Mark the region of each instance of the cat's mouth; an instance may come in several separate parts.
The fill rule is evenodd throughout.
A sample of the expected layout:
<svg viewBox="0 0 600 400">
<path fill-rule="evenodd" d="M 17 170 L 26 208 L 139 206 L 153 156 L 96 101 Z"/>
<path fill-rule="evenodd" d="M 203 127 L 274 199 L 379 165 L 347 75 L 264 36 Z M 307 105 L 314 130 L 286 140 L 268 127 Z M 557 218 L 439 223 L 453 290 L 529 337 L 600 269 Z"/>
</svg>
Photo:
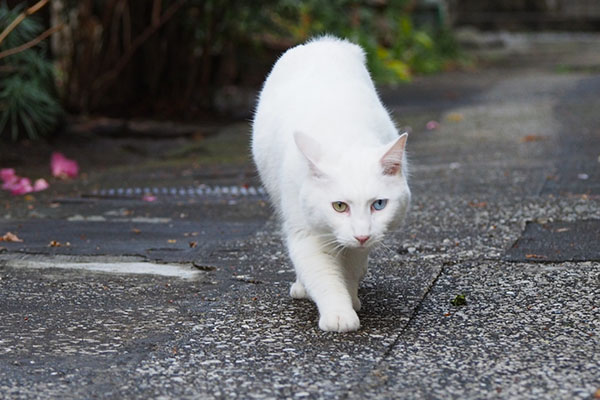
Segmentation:
<svg viewBox="0 0 600 400">
<path fill-rule="evenodd" d="M 356 237 L 345 241 L 345 247 L 355 249 L 362 249 L 366 250 L 370 249 L 375 246 L 378 242 L 377 238 L 370 236 L 362 237 L 360 236 Z"/>
</svg>

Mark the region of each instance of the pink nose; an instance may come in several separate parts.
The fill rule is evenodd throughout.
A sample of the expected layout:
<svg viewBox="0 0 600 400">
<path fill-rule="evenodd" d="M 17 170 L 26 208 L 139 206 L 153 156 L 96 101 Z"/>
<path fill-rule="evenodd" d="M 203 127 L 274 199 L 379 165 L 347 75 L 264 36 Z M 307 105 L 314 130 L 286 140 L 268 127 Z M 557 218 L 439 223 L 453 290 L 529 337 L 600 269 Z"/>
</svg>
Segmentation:
<svg viewBox="0 0 600 400">
<path fill-rule="evenodd" d="M 370 236 L 355 236 L 355 239 L 362 245 L 369 240 Z"/>
</svg>

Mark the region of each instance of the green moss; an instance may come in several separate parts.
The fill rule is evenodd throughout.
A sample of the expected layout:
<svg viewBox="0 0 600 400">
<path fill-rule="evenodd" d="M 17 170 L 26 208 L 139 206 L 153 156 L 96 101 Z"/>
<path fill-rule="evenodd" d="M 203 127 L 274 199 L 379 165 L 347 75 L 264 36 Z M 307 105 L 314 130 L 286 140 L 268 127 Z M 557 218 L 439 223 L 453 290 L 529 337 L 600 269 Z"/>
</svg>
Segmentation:
<svg viewBox="0 0 600 400">
<path fill-rule="evenodd" d="M 454 306 L 463 306 L 467 305 L 466 296 L 463 294 L 457 294 L 455 298 L 450 301 L 450 303 Z"/>
</svg>

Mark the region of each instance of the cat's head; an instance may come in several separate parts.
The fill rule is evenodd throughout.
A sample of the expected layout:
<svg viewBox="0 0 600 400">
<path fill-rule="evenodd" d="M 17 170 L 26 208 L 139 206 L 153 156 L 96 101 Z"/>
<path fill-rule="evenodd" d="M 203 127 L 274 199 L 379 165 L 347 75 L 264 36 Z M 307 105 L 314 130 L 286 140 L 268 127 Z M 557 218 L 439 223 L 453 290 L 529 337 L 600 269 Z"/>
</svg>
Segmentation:
<svg viewBox="0 0 600 400">
<path fill-rule="evenodd" d="M 303 155 L 309 167 L 309 176 L 302 186 L 301 195 L 302 211 L 311 228 L 333 241 L 332 245 L 353 248 L 368 248 L 382 241 L 386 232 L 399 226 L 406 214 L 410 200 L 410 192 L 407 182 L 407 166 L 405 154 L 406 133 L 387 145 L 374 147 L 343 146 L 344 151 L 335 151 L 341 149 L 326 149 L 311 137 L 297 132 L 294 137 L 298 148 Z"/>
</svg>

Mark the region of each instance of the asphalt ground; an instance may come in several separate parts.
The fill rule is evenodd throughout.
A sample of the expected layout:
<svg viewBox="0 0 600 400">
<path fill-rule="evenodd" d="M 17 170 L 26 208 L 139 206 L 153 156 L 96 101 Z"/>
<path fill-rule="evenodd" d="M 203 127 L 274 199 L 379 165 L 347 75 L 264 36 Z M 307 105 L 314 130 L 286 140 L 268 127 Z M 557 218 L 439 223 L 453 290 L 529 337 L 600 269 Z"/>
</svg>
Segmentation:
<svg viewBox="0 0 600 400">
<path fill-rule="evenodd" d="M 269 205 L 261 194 L 240 194 L 259 185 L 247 156 L 248 124 L 244 122 L 220 126 L 216 135 L 147 140 L 92 136 L 48 145 L 4 157 L 25 173 L 43 177 L 46 153 L 56 146 L 81 162 L 84 175 L 72 182 L 52 182 L 49 190 L 24 199 L 0 194 L 3 209 L 0 230 L 16 233 L 24 242 L 0 242 L 0 397 L 14 399 L 59 398 L 515 398 L 600 399 L 600 263 L 598 259 L 600 98 L 600 41 L 566 37 L 559 40 L 540 37 L 495 55 L 489 67 L 422 78 L 407 86 L 382 89 L 381 95 L 401 127 L 412 127 L 408 143 L 414 199 L 407 223 L 372 254 L 369 273 L 358 292 L 363 304 L 360 331 L 343 334 L 319 332 L 315 305 L 287 296 L 293 273 Z M 156 189 L 156 201 L 143 201 L 142 194 Z M 435 131 L 424 128 L 430 119 L 440 122 Z"/>
</svg>

